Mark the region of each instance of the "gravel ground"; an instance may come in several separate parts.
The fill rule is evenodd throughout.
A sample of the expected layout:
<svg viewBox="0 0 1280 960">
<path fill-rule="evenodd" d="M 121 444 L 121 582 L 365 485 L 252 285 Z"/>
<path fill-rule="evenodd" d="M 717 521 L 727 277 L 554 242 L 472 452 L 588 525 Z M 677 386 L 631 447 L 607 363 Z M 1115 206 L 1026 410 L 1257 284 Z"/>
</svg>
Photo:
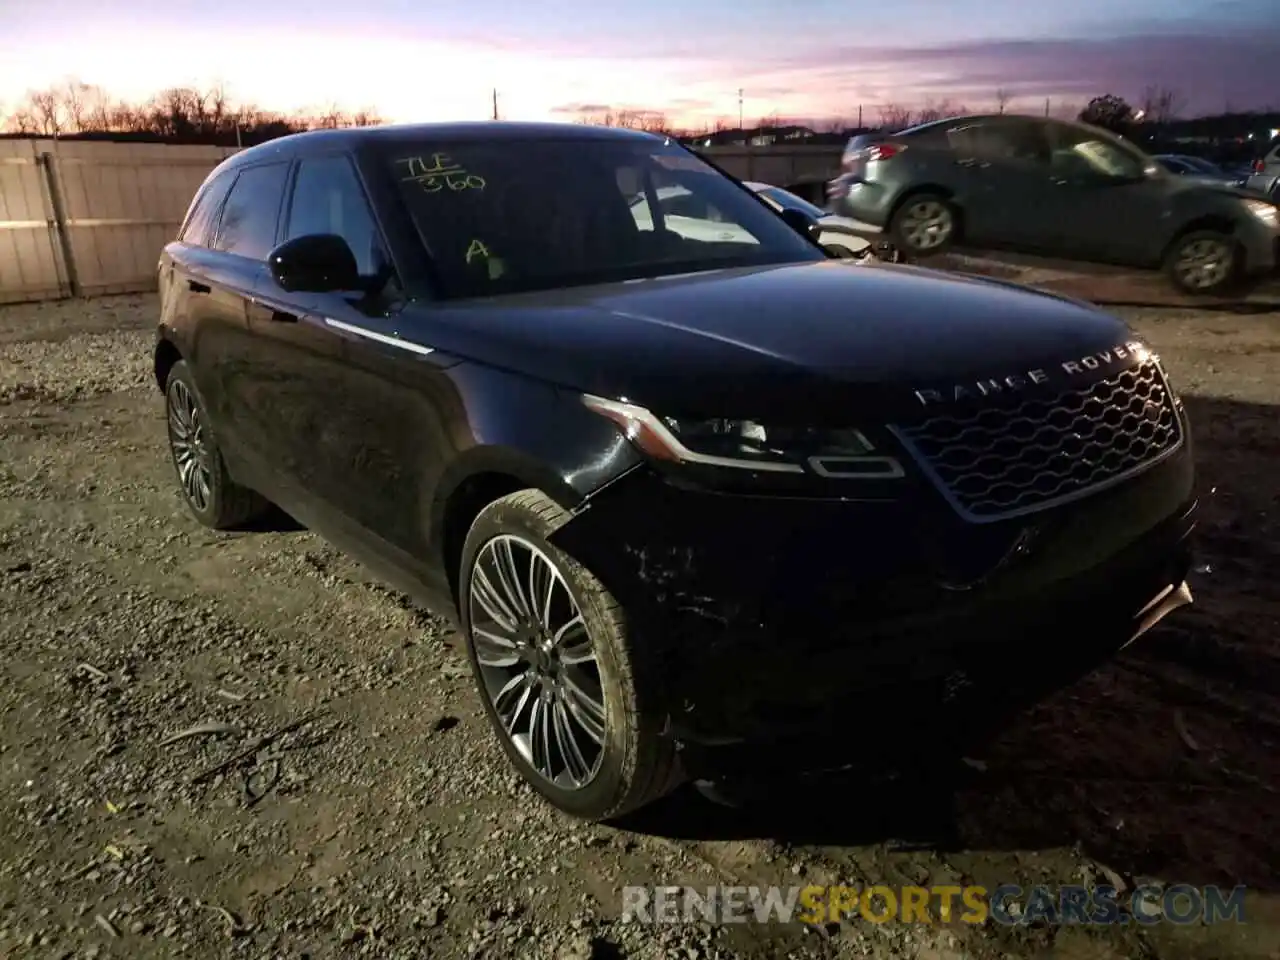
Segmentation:
<svg viewBox="0 0 1280 960">
<path fill-rule="evenodd" d="M 548 810 L 508 772 L 444 624 L 416 611 L 314 535 L 295 528 L 216 536 L 198 527 L 180 505 L 163 441 L 162 403 L 149 378 L 155 299 L 139 296 L 0 309 L 0 808 L 0 957 L 296 957 L 699 958 L 732 957 L 1207 958 L 1280 957 L 1280 720 L 1279 593 L 1280 315 L 1235 316 L 1145 310 L 1129 317 L 1164 355 L 1192 410 L 1206 503 L 1196 602 L 1111 665 L 1023 717 L 971 767 L 930 791 L 869 779 L 780 788 L 750 814 L 723 810 L 681 791 L 622 828 L 582 826 Z M 1229 927 L 948 927 L 849 922 L 828 928 L 757 924 L 644 926 L 619 921 L 622 884 L 1124 883 L 1146 881 L 1249 884 L 1248 924 Z"/>
</svg>

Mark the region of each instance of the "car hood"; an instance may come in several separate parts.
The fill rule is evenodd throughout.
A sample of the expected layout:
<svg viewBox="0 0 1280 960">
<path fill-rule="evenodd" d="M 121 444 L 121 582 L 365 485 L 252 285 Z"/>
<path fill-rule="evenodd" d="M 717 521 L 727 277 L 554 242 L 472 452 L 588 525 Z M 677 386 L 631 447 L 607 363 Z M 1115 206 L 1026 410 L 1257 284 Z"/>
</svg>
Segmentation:
<svg viewBox="0 0 1280 960">
<path fill-rule="evenodd" d="M 1091 307 L 1010 284 L 899 266 L 854 266 L 839 260 L 701 273 L 418 307 L 423 322 L 406 325 L 430 335 L 423 339 L 443 354 L 502 367 L 574 390 L 637 402 L 666 414 L 786 418 L 791 422 L 848 421 L 849 403 L 877 406 L 885 417 L 920 408 L 919 391 L 1023 377 L 1031 370 L 1047 369 L 1050 387 L 1061 364 L 1103 354 L 1099 372 L 1120 359 L 1108 353 L 1132 338 L 1124 323 Z"/>
</svg>

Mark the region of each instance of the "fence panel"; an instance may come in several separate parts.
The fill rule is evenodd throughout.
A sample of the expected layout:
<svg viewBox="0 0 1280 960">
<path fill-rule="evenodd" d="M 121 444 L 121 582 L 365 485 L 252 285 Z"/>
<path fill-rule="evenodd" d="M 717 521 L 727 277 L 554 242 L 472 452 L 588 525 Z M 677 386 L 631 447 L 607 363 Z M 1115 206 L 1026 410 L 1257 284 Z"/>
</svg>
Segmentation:
<svg viewBox="0 0 1280 960">
<path fill-rule="evenodd" d="M 162 247 L 174 236 L 194 192 L 213 167 L 232 151 L 223 148 L 63 141 L 57 151 L 58 180 L 79 294 L 88 296 L 151 289 L 155 282 L 157 260 Z"/>
<path fill-rule="evenodd" d="M 0 302 L 141 291 L 153 288 L 157 258 L 164 245 L 173 237 L 195 190 L 213 167 L 235 150 L 220 147 L 49 140 L 0 140 Z"/>
<path fill-rule="evenodd" d="M 48 180 L 36 140 L 0 140 L 0 303 L 58 298 L 71 292 L 48 191 Z"/>
</svg>

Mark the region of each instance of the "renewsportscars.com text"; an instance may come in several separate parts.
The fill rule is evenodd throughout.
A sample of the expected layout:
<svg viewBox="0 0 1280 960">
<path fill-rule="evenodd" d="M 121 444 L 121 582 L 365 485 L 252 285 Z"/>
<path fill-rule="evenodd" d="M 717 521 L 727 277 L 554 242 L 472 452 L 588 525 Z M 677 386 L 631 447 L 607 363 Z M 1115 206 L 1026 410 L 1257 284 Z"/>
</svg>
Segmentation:
<svg viewBox="0 0 1280 960">
<path fill-rule="evenodd" d="M 819 886 L 789 887 L 717 886 L 708 888 L 627 886 L 623 890 L 622 919 L 640 923 L 737 922 L 821 924 L 854 917 L 873 923 L 948 923 L 1021 925 L 1031 923 L 1111 925 L 1171 923 L 1178 924 L 1244 922 L 1244 888 L 1198 887 L 1184 884 L 1165 886 L 1143 885 L 1126 894 L 1110 886 L 1087 887 L 1074 885 L 1025 887 L 1007 884 L 990 889 L 982 886 Z"/>
</svg>

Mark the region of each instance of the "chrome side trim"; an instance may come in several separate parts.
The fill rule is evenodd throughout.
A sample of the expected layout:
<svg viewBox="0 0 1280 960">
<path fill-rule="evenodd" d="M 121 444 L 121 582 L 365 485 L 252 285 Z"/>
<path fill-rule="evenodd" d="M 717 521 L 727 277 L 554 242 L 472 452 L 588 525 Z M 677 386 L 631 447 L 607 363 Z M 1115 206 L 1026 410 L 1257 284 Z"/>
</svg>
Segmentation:
<svg viewBox="0 0 1280 960">
<path fill-rule="evenodd" d="M 435 352 L 435 348 L 425 346 L 383 334 L 324 316 L 323 321 L 326 326 L 386 345 L 394 347 L 422 356 L 428 355 Z"/>
</svg>

